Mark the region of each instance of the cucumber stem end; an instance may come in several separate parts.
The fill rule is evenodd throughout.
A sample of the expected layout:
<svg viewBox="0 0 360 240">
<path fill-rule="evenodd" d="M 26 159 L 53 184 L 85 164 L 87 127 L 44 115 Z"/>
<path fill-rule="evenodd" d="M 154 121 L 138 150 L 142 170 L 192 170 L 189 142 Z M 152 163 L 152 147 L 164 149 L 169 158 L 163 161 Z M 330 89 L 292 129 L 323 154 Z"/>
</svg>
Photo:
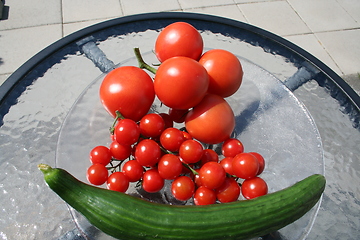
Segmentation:
<svg viewBox="0 0 360 240">
<path fill-rule="evenodd" d="M 51 169 L 52 171 L 52 167 L 46 164 L 38 164 L 38 169 L 42 171 L 44 174 L 49 172 Z"/>
</svg>

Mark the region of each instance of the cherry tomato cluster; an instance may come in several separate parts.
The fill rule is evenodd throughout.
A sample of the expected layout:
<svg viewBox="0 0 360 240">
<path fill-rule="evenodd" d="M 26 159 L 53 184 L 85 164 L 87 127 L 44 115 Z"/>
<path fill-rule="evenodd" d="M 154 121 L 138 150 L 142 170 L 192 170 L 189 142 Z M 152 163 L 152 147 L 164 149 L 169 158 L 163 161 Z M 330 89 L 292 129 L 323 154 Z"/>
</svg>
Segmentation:
<svg viewBox="0 0 360 240">
<path fill-rule="evenodd" d="M 160 191 L 164 186 L 165 180 L 172 180 L 171 193 L 177 200 L 186 201 L 193 198 L 195 205 L 212 204 L 216 202 L 229 202 L 237 200 L 241 193 L 247 200 L 267 193 L 267 183 L 258 176 L 265 168 L 264 158 L 258 153 L 246 153 L 242 143 L 237 139 L 231 137 L 235 124 L 234 113 L 225 99 L 235 93 L 241 85 L 243 74 L 241 63 L 235 55 L 228 51 L 220 49 L 214 49 L 203 53 L 203 40 L 198 30 L 188 23 L 176 22 L 165 27 L 159 34 L 155 44 L 155 53 L 161 64 L 157 69 L 145 63 L 142 59 L 139 50 L 135 48 L 135 53 L 139 62 L 139 67 L 123 66 L 110 71 L 103 80 L 100 89 L 100 98 L 104 107 L 115 119 L 111 132 L 112 143 L 108 146 L 97 146 L 90 151 L 91 166 L 87 170 L 88 181 L 96 186 L 106 183 L 108 189 L 122 192 L 126 192 L 131 182 L 138 182 L 145 191 L 152 193 Z M 156 98 L 168 108 L 168 112 L 159 113 L 151 112 L 150 109 Z M 210 147 L 216 144 L 221 144 L 221 153 L 218 153 Z M 154 74 L 153 80 L 143 69 L 150 71 Z M 174 123 L 182 124 L 183 128 L 176 128 Z M 244 180 L 240 185 L 239 179 Z"/>
<path fill-rule="evenodd" d="M 195 205 L 201 205 L 212 204 L 218 201 L 222 203 L 236 201 L 241 194 L 247 199 L 258 197 L 267 193 L 267 186 L 265 181 L 258 176 L 263 172 L 265 165 L 264 158 L 258 153 L 253 152 L 245 153 L 243 145 L 239 139 L 229 138 L 221 144 L 221 159 L 216 151 L 206 147 L 187 132 L 174 127 L 174 121 L 169 113 L 148 113 L 138 122 L 124 118 L 115 121 L 116 123 L 111 132 L 112 143 L 108 146 L 97 146 L 90 151 L 90 160 L 92 164 L 88 169 L 87 174 L 88 181 L 95 185 L 107 184 L 108 189 L 122 192 L 126 192 L 131 182 L 139 182 L 144 190 L 150 193 L 157 192 L 164 188 L 165 180 L 173 180 L 170 191 L 177 200 L 186 201 L 193 197 Z M 239 179 L 244 181 L 239 185 Z"/>
</svg>

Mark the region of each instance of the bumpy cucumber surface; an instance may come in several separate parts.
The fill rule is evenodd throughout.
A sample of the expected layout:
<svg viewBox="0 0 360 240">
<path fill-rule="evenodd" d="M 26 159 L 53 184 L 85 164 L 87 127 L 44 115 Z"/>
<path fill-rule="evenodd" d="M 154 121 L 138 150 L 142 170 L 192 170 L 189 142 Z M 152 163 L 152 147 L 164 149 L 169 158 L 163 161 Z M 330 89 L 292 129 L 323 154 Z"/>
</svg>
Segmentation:
<svg viewBox="0 0 360 240">
<path fill-rule="evenodd" d="M 59 168 L 54 168 L 40 163 L 39 168 L 44 174 L 45 180 L 49 187 L 71 206 L 86 217 L 90 223 L 102 231 L 116 238 L 129 240 L 134 239 L 138 240 L 145 239 L 184 239 L 188 240 L 223 239 L 248 239 L 254 237 L 261 236 L 279 229 L 293 222 L 301 217 L 307 212 L 318 202 L 325 188 L 325 180 L 324 176 L 317 174 L 311 176 L 283 190 L 250 200 L 202 206 L 187 206 L 169 205 L 154 203 L 121 193 L 88 185 L 78 180 L 66 171 Z"/>
</svg>

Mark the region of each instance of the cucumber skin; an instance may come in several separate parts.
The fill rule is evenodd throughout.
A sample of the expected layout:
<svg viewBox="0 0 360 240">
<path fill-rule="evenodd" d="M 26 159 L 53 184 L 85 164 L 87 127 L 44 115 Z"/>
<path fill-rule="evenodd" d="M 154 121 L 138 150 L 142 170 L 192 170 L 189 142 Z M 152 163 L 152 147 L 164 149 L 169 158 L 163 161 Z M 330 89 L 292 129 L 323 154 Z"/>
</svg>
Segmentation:
<svg viewBox="0 0 360 240">
<path fill-rule="evenodd" d="M 185 239 L 189 240 L 224 239 L 247 239 L 264 235 L 277 230 L 293 222 L 301 217 L 313 207 L 319 200 L 324 190 L 326 181 L 323 175 L 315 174 L 283 190 L 250 200 L 241 201 L 203 206 L 185 206 L 169 205 L 154 203 L 125 194 L 92 186 L 78 180 L 66 171 L 59 168 L 52 168 L 48 165 L 40 164 L 39 168 L 44 174 L 45 180 L 49 187 L 71 206 L 87 218 L 91 224 L 107 234 L 116 238 L 129 240 L 152 239 Z"/>
</svg>

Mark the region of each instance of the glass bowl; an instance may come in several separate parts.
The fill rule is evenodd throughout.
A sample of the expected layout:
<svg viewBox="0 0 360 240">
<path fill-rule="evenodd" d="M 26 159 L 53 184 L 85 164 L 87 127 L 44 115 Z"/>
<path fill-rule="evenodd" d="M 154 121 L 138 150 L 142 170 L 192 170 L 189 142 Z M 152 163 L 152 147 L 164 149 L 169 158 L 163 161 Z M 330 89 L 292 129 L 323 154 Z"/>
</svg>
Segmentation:
<svg viewBox="0 0 360 240">
<path fill-rule="evenodd" d="M 280 80 L 269 72 L 248 59 L 238 55 L 243 67 L 244 77 L 240 89 L 233 95 L 226 99 L 233 109 L 236 119 L 236 125 L 233 136 L 237 138 L 244 144 L 246 152 L 258 152 L 264 156 L 266 163 L 265 171 L 260 175 L 268 184 L 269 192 L 274 192 L 287 187 L 315 173 L 324 174 L 323 150 L 318 130 L 308 110 Z M 103 73 L 93 80 L 80 95 L 70 110 L 62 125 L 59 136 L 56 153 L 56 167 L 64 168 L 80 180 L 86 182 L 86 169 L 90 166 L 89 153 L 93 147 L 100 145 L 108 146 L 111 142 L 109 131 L 113 119 L 104 109 L 99 98 L 99 86 L 106 73 Z M 315 219 L 320 204 L 318 204 L 300 219 L 271 235 L 276 237 L 271 239 L 304 239 L 309 232 Z M 132 184 L 126 193 L 153 201 L 168 204 L 191 204 L 191 202 L 178 202 L 169 195 L 169 180 L 163 190 L 158 193 L 149 194 Z M 86 239 L 113 239 L 95 228 L 77 211 L 69 207 L 71 213 L 77 226 Z M 135 57 L 130 57 L 116 65 L 116 67 L 126 65 L 137 66 L 137 61 Z M 150 50 L 142 54 L 146 62 L 151 63 L 157 62 L 156 57 Z M 157 99 L 151 108 L 152 112 L 167 112 L 167 107 L 161 106 Z M 216 151 L 221 146 L 215 146 Z"/>
</svg>

